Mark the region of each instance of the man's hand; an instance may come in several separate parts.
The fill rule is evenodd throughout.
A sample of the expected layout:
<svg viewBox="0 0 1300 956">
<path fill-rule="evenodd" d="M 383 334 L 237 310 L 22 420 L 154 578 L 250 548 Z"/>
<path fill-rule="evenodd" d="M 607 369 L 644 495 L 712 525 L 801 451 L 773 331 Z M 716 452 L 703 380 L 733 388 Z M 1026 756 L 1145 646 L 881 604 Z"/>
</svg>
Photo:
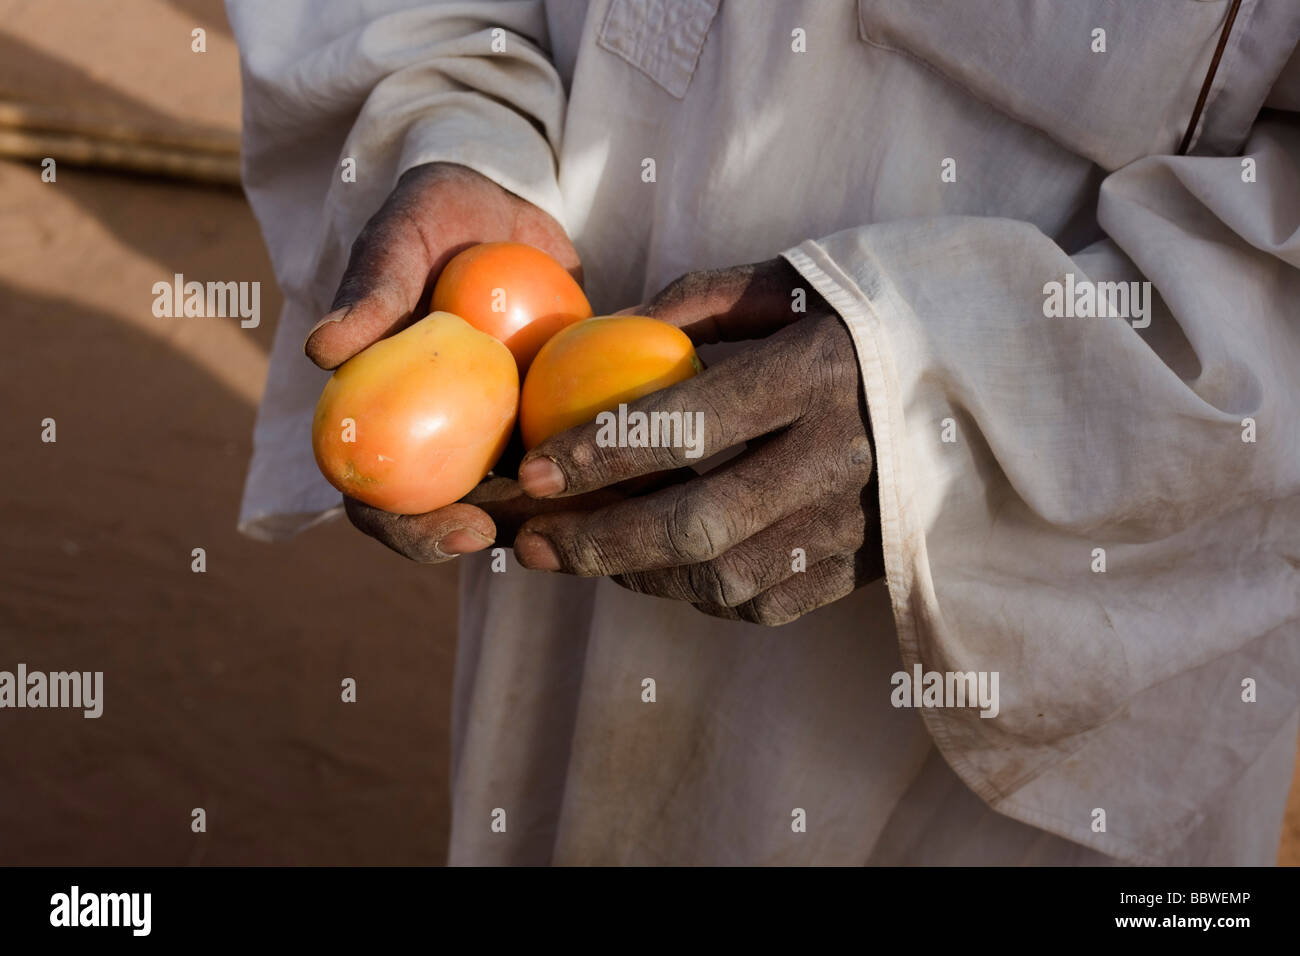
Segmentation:
<svg viewBox="0 0 1300 956">
<path fill-rule="evenodd" d="M 510 240 L 530 244 L 548 253 L 582 281 L 578 255 L 560 225 L 548 214 L 466 167 L 434 162 L 407 170 L 381 209 L 369 221 L 352 247 L 350 259 L 329 315 L 310 332 L 305 345 L 306 355 L 321 368 L 333 369 L 374 342 L 393 334 L 427 312 L 433 286 L 444 265 L 457 253 L 475 243 Z M 463 501 L 423 515 L 394 515 L 345 498 L 346 513 L 358 528 L 414 561 L 433 563 L 487 547 L 498 537 L 499 530 L 490 512 L 499 513 L 506 524 L 517 524 L 538 509 L 506 478 L 487 481 Z"/>
<path fill-rule="evenodd" d="M 806 290 L 807 314 L 792 311 L 802 282 L 792 266 L 780 259 L 751 266 L 684 276 L 639 311 L 682 327 L 697 343 L 770 336 L 693 378 L 630 404 L 628 411 L 702 413 L 704 457 L 747 443 L 747 451 L 706 474 L 656 492 L 583 513 L 559 512 L 529 518 L 515 539 L 516 556 L 525 567 L 589 576 L 608 575 L 630 590 L 685 601 L 715 616 L 771 625 L 784 624 L 883 575 L 870 428 L 854 346 L 844 323 L 814 291 Z M 689 463 L 682 447 L 600 448 L 594 422 L 551 438 L 523 458 L 519 484 L 529 495 L 560 500 Z"/>
</svg>

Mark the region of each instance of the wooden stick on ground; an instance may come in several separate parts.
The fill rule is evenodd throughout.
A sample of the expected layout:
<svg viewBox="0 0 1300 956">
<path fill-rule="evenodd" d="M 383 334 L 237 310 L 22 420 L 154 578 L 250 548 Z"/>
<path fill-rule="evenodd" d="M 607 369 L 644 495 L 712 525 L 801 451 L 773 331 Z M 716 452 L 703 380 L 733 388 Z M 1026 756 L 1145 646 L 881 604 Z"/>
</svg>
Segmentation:
<svg viewBox="0 0 1300 956">
<path fill-rule="evenodd" d="M 162 127 L 148 128 L 105 123 L 51 108 L 22 103 L 0 102 L 0 156 L 38 161 L 46 157 L 71 164 L 124 170 L 139 174 L 156 175 L 209 184 L 240 185 L 239 137 L 225 132 Z"/>
</svg>

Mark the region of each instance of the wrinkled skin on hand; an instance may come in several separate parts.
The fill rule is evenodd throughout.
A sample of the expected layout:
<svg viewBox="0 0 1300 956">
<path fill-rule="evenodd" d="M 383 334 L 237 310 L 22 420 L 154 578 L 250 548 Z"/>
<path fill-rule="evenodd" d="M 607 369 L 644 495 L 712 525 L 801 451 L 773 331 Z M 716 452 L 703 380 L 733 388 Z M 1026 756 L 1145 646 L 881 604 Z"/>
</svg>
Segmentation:
<svg viewBox="0 0 1300 956">
<path fill-rule="evenodd" d="M 781 260 L 682 277 L 639 311 L 680 326 L 698 343 L 766 337 L 694 378 L 629 404 L 629 411 L 703 413 L 705 457 L 745 444 L 745 451 L 715 469 L 650 493 L 589 510 L 547 513 L 526 520 L 515 539 L 516 556 L 525 567 L 587 576 L 608 575 L 630 590 L 688 602 L 711 616 L 779 626 L 844 596 L 883 574 L 871 433 L 853 341 L 843 322 L 816 293 L 805 289 L 809 310 L 801 315 L 790 308 L 802 281 L 791 265 Z M 519 483 L 528 494 L 552 502 L 570 500 L 689 463 L 683 447 L 600 448 L 594 422 L 551 438 L 523 458 Z M 801 548 L 807 570 L 797 570 Z"/>
<path fill-rule="evenodd" d="M 546 213 L 467 167 L 435 162 L 407 170 L 381 209 L 370 219 L 355 242 L 331 312 L 310 333 L 305 344 L 306 355 L 321 368 L 333 369 L 371 344 L 394 333 L 427 314 L 433 287 L 445 263 L 462 250 L 480 242 L 519 241 L 542 249 L 563 265 L 581 282 L 580 258 L 559 223 Z M 457 555 L 486 548 L 499 538 L 509 544 L 515 529 L 526 517 L 557 505 L 529 501 L 510 478 L 490 477 L 462 501 L 423 515 L 393 515 L 352 499 L 345 499 L 345 511 L 355 526 L 404 556 L 423 563 L 439 563 Z M 617 492 L 601 492 L 591 499 L 597 503 L 622 497 Z M 485 507 L 498 511 L 505 526 L 500 528 Z"/>
<path fill-rule="evenodd" d="M 359 529 L 411 560 L 429 564 L 512 540 L 523 566 L 589 576 L 607 575 L 631 590 L 682 601 L 719 617 L 772 625 L 784 623 L 846 595 L 883 574 L 870 430 L 852 341 L 843 323 L 784 260 L 685 275 L 636 311 L 680 326 L 697 344 L 755 339 L 755 344 L 692 379 L 631 404 L 631 410 L 703 412 L 704 457 L 742 445 L 742 454 L 701 476 L 692 470 L 682 448 L 600 448 L 595 423 L 554 436 L 524 458 L 519 483 L 509 477 L 512 453 L 463 501 L 424 515 L 394 515 L 345 498 L 346 514 Z M 468 168 L 436 162 L 409 170 L 357 239 L 330 314 L 309 334 L 304 351 L 317 365 L 328 370 L 427 313 L 432 288 L 443 266 L 458 252 L 477 242 L 514 240 L 540 247 L 582 280 L 577 253 L 558 223 L 549 215 Z M 806 312 L 792 308 L 798 289 L 807 302 Z"/>
</svg>

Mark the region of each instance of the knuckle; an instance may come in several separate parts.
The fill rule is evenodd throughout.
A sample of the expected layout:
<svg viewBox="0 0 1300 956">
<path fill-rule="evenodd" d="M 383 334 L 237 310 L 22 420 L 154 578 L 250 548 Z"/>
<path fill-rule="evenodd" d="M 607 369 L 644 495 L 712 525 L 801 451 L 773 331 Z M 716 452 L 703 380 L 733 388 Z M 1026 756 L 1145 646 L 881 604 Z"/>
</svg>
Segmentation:
<svg viewBox="0 0 1300 956">
<path fill-rule="evenodd" d="M 719 554 L 727 532 L 719 509 L 715 508 L 699 493 L 691 493 L 679 498 L 668 515 L 666 535 L 669 546 L 674 554 L 685 562 L 698 563 L 711 560 Z"/>
<path fill-rule="evenodd" d="M 859 434 L 851 438 L 847 445 L 846 459 L 849 475 L 862 483 L 869 481 L 874 469 L 874 456 L 870 441 L 866 435 Z"/>
<path fill-rule="evenodd" d="M 815 333 L 814 340 L 820 361 L 829 366 L 847 367 L 851 360 L 856 368 L 856 360 L 854 356 L 852 338 L 844 321 L 836 314 L 826 314 L 818 317 L 815 321 Z"/>
<path fill-rule="evenodd" d="M 598 536 L 581 533 L 569 538 L 552 538 L 552 542 L 561 555 L 561 565 L 567 564 L 577 576 L 590 577 L 607 575 L 614 566 L 613 557 L 607 546 Z"/>
<path fill-rule="evenodd" d="M 688 567 L 687 575 L 689 588 L 695 600 L 713 605 L 732 606 L 727 599 L 729 582 L 725 578 L 725 573 L 718 561 L 709 561 Z"/>
<path fill-rule="evenodd" d="M 813 447 L 824 471 L 819 485 L 826 494 L 836 494 L 850 490 L 858 492 L 870 482 L 874 469 L 874 459 L 870 440 L 859 431 L 835 427 L 831 422 L 822 422 L 822 440 Z"/>
<path fill-rule="evenodd" d="M 739 404 L 736 394 L 719 394 L 716 389 L 727 389 L 727 383 L 715 378 L 707 387 L 697 379 L 691 379 L 683 386 L 679 386 L 677 397 L 683 415 L 699 415 L 700 433 L 697 437 L 706 453 L 708 449 L 719 450 L 731 445 L 738 422 L 733 421 L 731 409 Z M 677 456 L 685 462 L 685 449 Z M 739 383 L 732 383 L 736 389 Z"/>
<path fill-rule="evenodd" d="M 870 520 L 868 516 L 873 505 L 869 491 L 864 489 L 851 497 L 845 499 L 840 507 L 827 511 L 839 517 L 825 529 L 824 537 L 828 545 L 828 550 L 833 553 L 857 551 L 868 538 L 870 533 Z"/>
<path fill-rule="evenodd" d="M 810 366 L 811 379 L 817 386 L 813 391 L 825 393 L 856 405 L 861 386 L 861 372 L 852 338 L 843 322 L 836 313 L 816 319 L 808 337 L 804 359 Z"/>
<path fill-rule="evenodd" d="M 809 546 L 805 548 L 805 559 L 807 563 L 805 574 L 813 574 L 820 562 L 840 554 L 849 553 L 861 546 L 865 522 L 860 513 L 856 515 L 849 514 L 846 505 L 845 512 L 835 511 L 842 516 L 839 522 L 831 522 L 819 523 L 813 527 L 815 536 L 810 535 L 808 541 Z"/>
<path fill-rule="evenodd" d="M 623 461 L 635 451 L 612 445 L 603 445 L 597 434 L 593 434 L 587 429 L 581 428 L 574 431 L 572 435 L 566 432 L 558 436 L 557 460 L 570 480 L 581 485 L 583 477 L 617 475 L 624 470 Z"/>
<path fill-rule="evenodd" d="M 752 623 L 768 627 L 776 627 L 789 623 L 799 617 L 801 612 L 790 604 L 778 590 L 765 592 L 746 604 L 745 619 Z"/>
<path fill-rule="evenodd" d="M 734 553 L 734 548 L 716 559 L 692 566 L 690 571 L 692 590 L 701 600 L 727 607 L 735 607 L 751 599 L 757 592 L 757 577 L 745 559 Z"/>
</svg>

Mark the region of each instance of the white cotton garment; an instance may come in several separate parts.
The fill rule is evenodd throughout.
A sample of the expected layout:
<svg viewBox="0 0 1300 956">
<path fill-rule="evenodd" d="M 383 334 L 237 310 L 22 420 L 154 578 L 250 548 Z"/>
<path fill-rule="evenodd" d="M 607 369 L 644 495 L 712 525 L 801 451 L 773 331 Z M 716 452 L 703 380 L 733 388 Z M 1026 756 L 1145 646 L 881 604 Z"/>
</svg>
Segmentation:
<svg viewBox="0 0 1300 956">
<path fill-rule="evenodd" d="M 1196 106 L 1231 7 L 1229 0 L 932 0 L 644 0 L 332 3 L 228 0 L 245 78 L 245 183 L 286 294 L 240 520 L 247 534 L 279 538 L 338 511 L 339 497 L 316 472 L 308 441 L 312 408 L 326 376 L 302 358 L 301 341 L 328 308 L 354 238 L 406 168 L 439 159 L 471 166 L 560 219 L 577 245 L 597 313 L 638 304 L 681 273 L 785 256 L 840 314 L 852 333 L 875 441 L 886 579 L 777 630 L 715 620 L 684 604 L 629 593 L 610 583 L 510 569 L 494 575 L 483 555 L 464 557 L 453 727 L 452 864 L 1271 864 L 1275 859 L 1300 713 L 1300 4 L 1242 0 L 1199 113 Z M 997 714 L 960 707 L 895 707 L 895 673 L 996 672 Z M 356 159 L 355 184 L 337 175 L 344 158 Z"/>
</svg>

